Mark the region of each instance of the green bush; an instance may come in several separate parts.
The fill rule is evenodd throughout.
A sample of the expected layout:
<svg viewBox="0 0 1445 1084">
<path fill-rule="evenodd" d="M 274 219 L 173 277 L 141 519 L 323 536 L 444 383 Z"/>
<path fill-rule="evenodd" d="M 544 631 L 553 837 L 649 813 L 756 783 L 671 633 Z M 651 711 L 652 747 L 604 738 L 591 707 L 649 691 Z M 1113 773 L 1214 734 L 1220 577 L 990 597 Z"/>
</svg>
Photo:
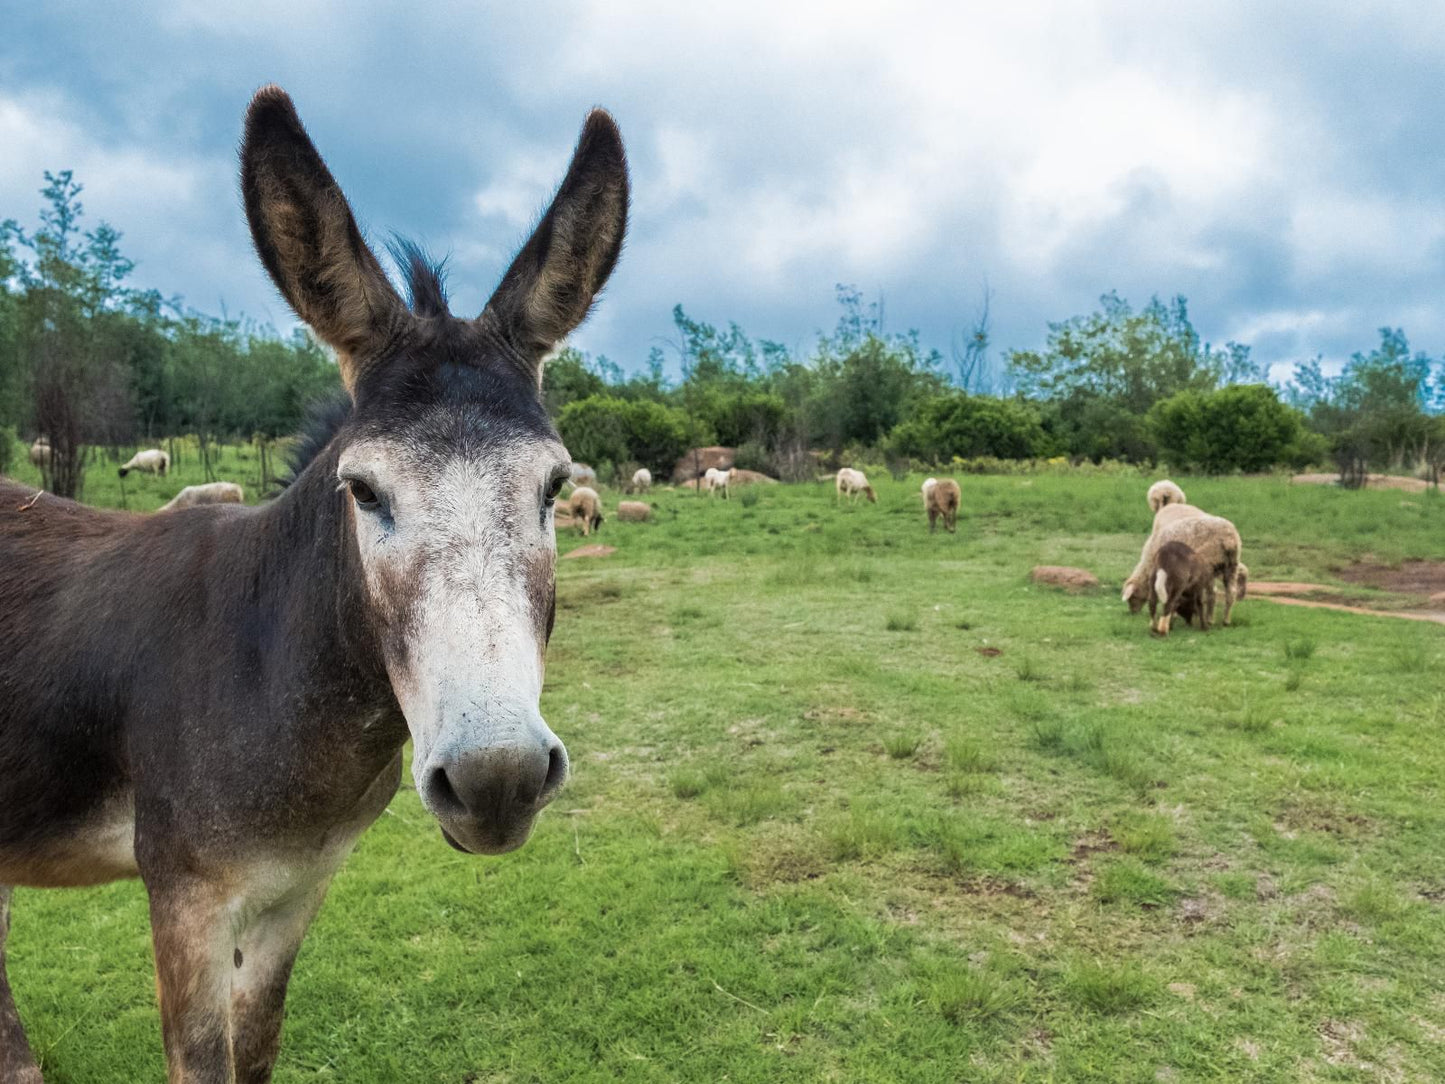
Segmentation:
<svg viewBox="0 0 1445 1084">
<path fill-rule="evenodd" d="M 16 459 L 16 453 L 19 446 L 15 427 L 0 425 L 0 474 L 9 474 Z"/>
<path fill-rule="evenodd" d="M 690 437 L 706 443 L 712 434 L 705 432 L 698 438 L 698 427 L 681 411 L 651 400 L 626 400 L 604 395 L 594 395 L 566 404 L 557 416 L 558 430 L 574 459 L 592 464 L 634 461 L 647 466 L 654 472 L 667 473 L 691 444 Z"/>
<path fill-rule="evenodd" d="M 893 428 L 889 443 L 892 454 L 939 463 L 949 462 L 956 457 L 994 456 L 1003 459 L 1025 459 L 1050 454 L 1049 441 L 1034 406 L 1023 402 L 957 393 L 949 393 L 923 401 L 913 417 Z"/>
<path fill-rule="evenodd" d="M 1236 471 L 1261 471 L 1296 462 L 1302 454 L 1304 431 L 1302 414 L 1280 402 L 1274 389 L 1264 384 L 1231 385 L 1212 392 L 1183 391 L 1155 405 L 1148 417 L 1163 456 L 1174 466 L 1214 474 Z"/>
</svg>

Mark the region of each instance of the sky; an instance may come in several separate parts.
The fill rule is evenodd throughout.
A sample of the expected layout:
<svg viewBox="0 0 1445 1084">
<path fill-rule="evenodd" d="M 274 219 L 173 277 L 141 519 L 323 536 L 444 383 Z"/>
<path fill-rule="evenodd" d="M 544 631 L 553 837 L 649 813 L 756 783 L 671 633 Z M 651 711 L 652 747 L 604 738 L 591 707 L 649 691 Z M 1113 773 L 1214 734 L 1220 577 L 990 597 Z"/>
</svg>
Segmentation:
<svg viewBox="0 0 1445 1084">
<path fill-rule="evenodd" d="M 675 360 L 672 308 L 804 351 L 836 321 L 835 285 L 850 284 L 883 303 L 887 330 L 914 329 L 945 356 L 972 324 L 988 290 L 994 355 L 1042 346 L 1050 323 L 1092 310 L 1110 289 L 1137 304 L 1182 293 L 1205 340 L 1243 342 L 1282 380 L 1294 362 L 1323 354 L 1328 366 L 1375 344 L 1379 326 L 1403 327 L 1416 349 L 1445 353 L 1445 108 L 1445 5 L 1428 3 L 1230 2 L 795 3 L 755 0 L 708 5 L 612 0 L 573 3 L 179 2 L 131 4 L 0 1 L 0 216 L 35 224 L 44 170 L 74 169 L 88 218 L 120 228 L 138 286 L 157 288 L 204 312 L 246 315 L 288 329 L 293 319 L 252 254 L 237 189 L 236 148 L 249 95 L 269 81 L 285 86 L 373 241 L 400 233 L 448 257 L 454 312 L 478 313 L 562 176 L 586 111 L 599 104 L 616 116 L 628 148 L 634 195 L 627 248 L 605 296 L 572 343 L 634 371 L 657 345 Z"/>
</svg>

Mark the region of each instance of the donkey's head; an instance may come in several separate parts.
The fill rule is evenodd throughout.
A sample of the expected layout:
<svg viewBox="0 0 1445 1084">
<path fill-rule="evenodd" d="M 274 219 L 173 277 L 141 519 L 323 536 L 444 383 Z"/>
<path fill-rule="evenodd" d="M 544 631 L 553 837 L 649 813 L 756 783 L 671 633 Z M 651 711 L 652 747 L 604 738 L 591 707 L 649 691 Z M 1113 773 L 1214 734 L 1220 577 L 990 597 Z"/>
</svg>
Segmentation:
<svg viewBox="0 0 1445 1084">
<path fill-rule="evenodd" d="M 570 167 L 554 199 L 479 317 L 460 320 L 449 313 L 439 277 L 414 250 L 400 250 L 410 278 L 410 305 L 398 296 L 359 232 L 346 200 L 306 133 L 288 96 L 268 86 L 250 104 L 242 153 L 242 188 L 255 247 L 276 284 L 295 311 L 334 349 L 354 411 L 335 439 L 337 500 L 345 502 L 345 542 L 359 571 L 365 612 L 414 743 L 413 774 L 419 794 L 454 847 L 495 854 L 524 843 L 536 814 L 556 793 L 568 772 L 566 750 L 539 714 L 544 652 L 554 617 L 554 502 L 571 463 L 540 401 L 542 358 L 584 318 L 618 258 L 625 229 L 629 187 L 623 148 L 614 121 L 600 110 L 588 117 Z"/>
</svg>

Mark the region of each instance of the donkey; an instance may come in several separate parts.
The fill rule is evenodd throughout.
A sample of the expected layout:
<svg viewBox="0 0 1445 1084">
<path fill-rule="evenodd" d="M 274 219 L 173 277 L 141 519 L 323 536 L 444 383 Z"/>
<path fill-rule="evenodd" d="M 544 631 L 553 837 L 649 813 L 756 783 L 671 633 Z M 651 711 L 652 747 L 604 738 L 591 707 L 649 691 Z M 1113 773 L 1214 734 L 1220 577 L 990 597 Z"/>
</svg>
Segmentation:
<svg viewBox="0 0 1445 1084">
<path fill-rule="evenodd" d="M 572 466 L 539 397 L 543 357 L 584 318 L 619 258 L 630 192 L 621 135 L 606 112 L 590 114 L 558 193 L 477 318 L 450 314 L 439 275 L 414 248 L 402 247 L 410 304 L 393 289 L 285 92 L 267 86 L 250 102 L 241 154 L 241 189 L 256 251 L 286 301 L 335 352 L 350 405 L 334 434 L 277 500 L 255 509 L 213 504 L 151 517 L 90 509 L 6 482 L 0 484 L 0 886 L 75 886 L 139 875 L 148 893 L 164 1043 L 171 1084 L 258 1084 L 271 1080 L 291 964 L 335 871 L 399 786 L 404 741 L 412 739 L 414 785 L 447 842 L 460 851 L 491 855 L 519 847 L 568 774 L 567 753 L 539 714 L 545 650 L 554 620 L 554 501 Z M 40 1081 L 2 970 L 10 887 L 0 888 L 0 1083 Z"/>
</svg>

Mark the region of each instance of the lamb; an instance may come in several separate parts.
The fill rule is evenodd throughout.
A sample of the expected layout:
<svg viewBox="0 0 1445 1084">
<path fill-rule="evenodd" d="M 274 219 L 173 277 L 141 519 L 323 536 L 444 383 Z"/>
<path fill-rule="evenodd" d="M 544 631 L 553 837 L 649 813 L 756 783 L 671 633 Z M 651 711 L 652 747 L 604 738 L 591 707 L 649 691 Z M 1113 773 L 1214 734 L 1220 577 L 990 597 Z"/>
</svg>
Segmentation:
<svg viewBox="0 0 1445 1084">
<path fill-rule="evenodd" d="M 49 467 L 51 458 L 51 447 L 46 437 L 40 435 L 29 448 L 29 459 L 33 466 L 42 470 Z"/>
<path fill-rule="evenodd" d="M 930 534 L 935 533 L 937 519 L 941 516 L 945 529 L 950 533 L 955 533 L 957 517 L 961 502 L 961 491 L 957 482 L 950 478 L 936 481 L 930 488 L 925 484 L 924 494 Z"/>
<path fill-rule="evenodd" d="M 865 494 L 871 503 L 877 503 L 877 498 L 874 489 L 868 482 L 863 472 L 852 468 L 844 467 L 837 472 L 835 483 L 835 505 L 842 496 L 847 496 L 851 504 L 859 493 Z"/>
<path fill-rule="evenodd" d="M 1234 584 L 1234 599 L 1236 603 L 1246 598 L 1248 578 L 1248 567 L 1242 562 L 1238 564 Z M 1175 614 L 1187 622 L 1193 622 L 1197 616 L 1190 600 L 1187 596 L 1181 603 Z"/>
<path fill-rule="evenodd" d="M 163 477 L 167 474 L 170 463 L 170 458 L 167 452 L 160 449 L 149 449 L 138 452 L 124 465 L 119 468 L 119 476 L 123 478 L 132 470 L 146 471 Z"/>
<path fill-rule="evenodd" d="M 586 486 L 578 486 L 571 495 L 567 505 L 574 524 L 580 524 L 583 536 L 588 536 L 594 530 L 598 529 L 603 521 L 603 516 L 600 498 L 596 491 Z"/>
<path fill-rule="evenodd" d="M 709 467 L 702 480 L 703 487 L 709 492 L 710 497 L 720 490 L 725 500 L 730 498 L 730 485 L 732 474 L 731 468 L 725 470 L 714 467 Z"/>
<path fill-rule="evenodd" d="M 648 504 L 638 501 L 621 501 L 617 507 L 617 516 L 620 521 L 635 522 L 646 522 L 650 517 L 651 508 Z"/>
<path fill-rule="evenodd" d="M 1125 582 L 1121 597 L 1133 613 L 1139 612 L 1147 598 L 1150 573 L 1158 549 L 1167 542 L 1178 541 L 1190 546 L 1200 558 L 1209 563 L 1215 575 L 1224 580 L 1225 602 L 1222 624 L 1228 627 L 1239 581 L 1238 571 L 1242 545 L 1237 529 L 1226 519 L 1208 514 L 1191 505 L 1170 503 L 1156 513 L 1153 529 L 1142 550 L 1139 562 Z"/>
<path fill-rule="evenodd" d="M 1150 486 L 1147 493 L 1147 500 L 1151 511 L 1157 514 L 1160 509 L 1170 504 L 1186 504 L 1186 498 L 1181 488 L 1171 481 L 1166 479 L 1157 482 Z"/>
<path fill-rule="evenodd" d="M 214 482 L 198 485 L 186 486 L 173 498 L 158 510 L 162 512 L 206 504 L 233 503 L 244 504 L 244 492 L 241 485 L 230 482 Z"/>
<path fill-rule="evenodd" d="M 632 477 L 632 487 L 635 492 L 643 493 L 648 491 L 652 484 L 652 477 L 651 473 L 647 468 L 643 467 L 635 471 Z"/>
<path fill-rule="evenodd" d="M 1212 565 L 1183 542 L 1169 541 L 1160 545 L 1155 554 L 1148 579 L 1148 598 L 1152 632 L 1162 636 L 1168 636 L 1172 616 L 1177 611 L 1188 620 L 1189 616 L 1197 616 L 1201 629 L 1207 630 L 1212 622 L 1215 600 L 1214 580 L 1215 571 Z M 1156 612 L 1162 604 L 1162 615 Z"/>
</svg>

